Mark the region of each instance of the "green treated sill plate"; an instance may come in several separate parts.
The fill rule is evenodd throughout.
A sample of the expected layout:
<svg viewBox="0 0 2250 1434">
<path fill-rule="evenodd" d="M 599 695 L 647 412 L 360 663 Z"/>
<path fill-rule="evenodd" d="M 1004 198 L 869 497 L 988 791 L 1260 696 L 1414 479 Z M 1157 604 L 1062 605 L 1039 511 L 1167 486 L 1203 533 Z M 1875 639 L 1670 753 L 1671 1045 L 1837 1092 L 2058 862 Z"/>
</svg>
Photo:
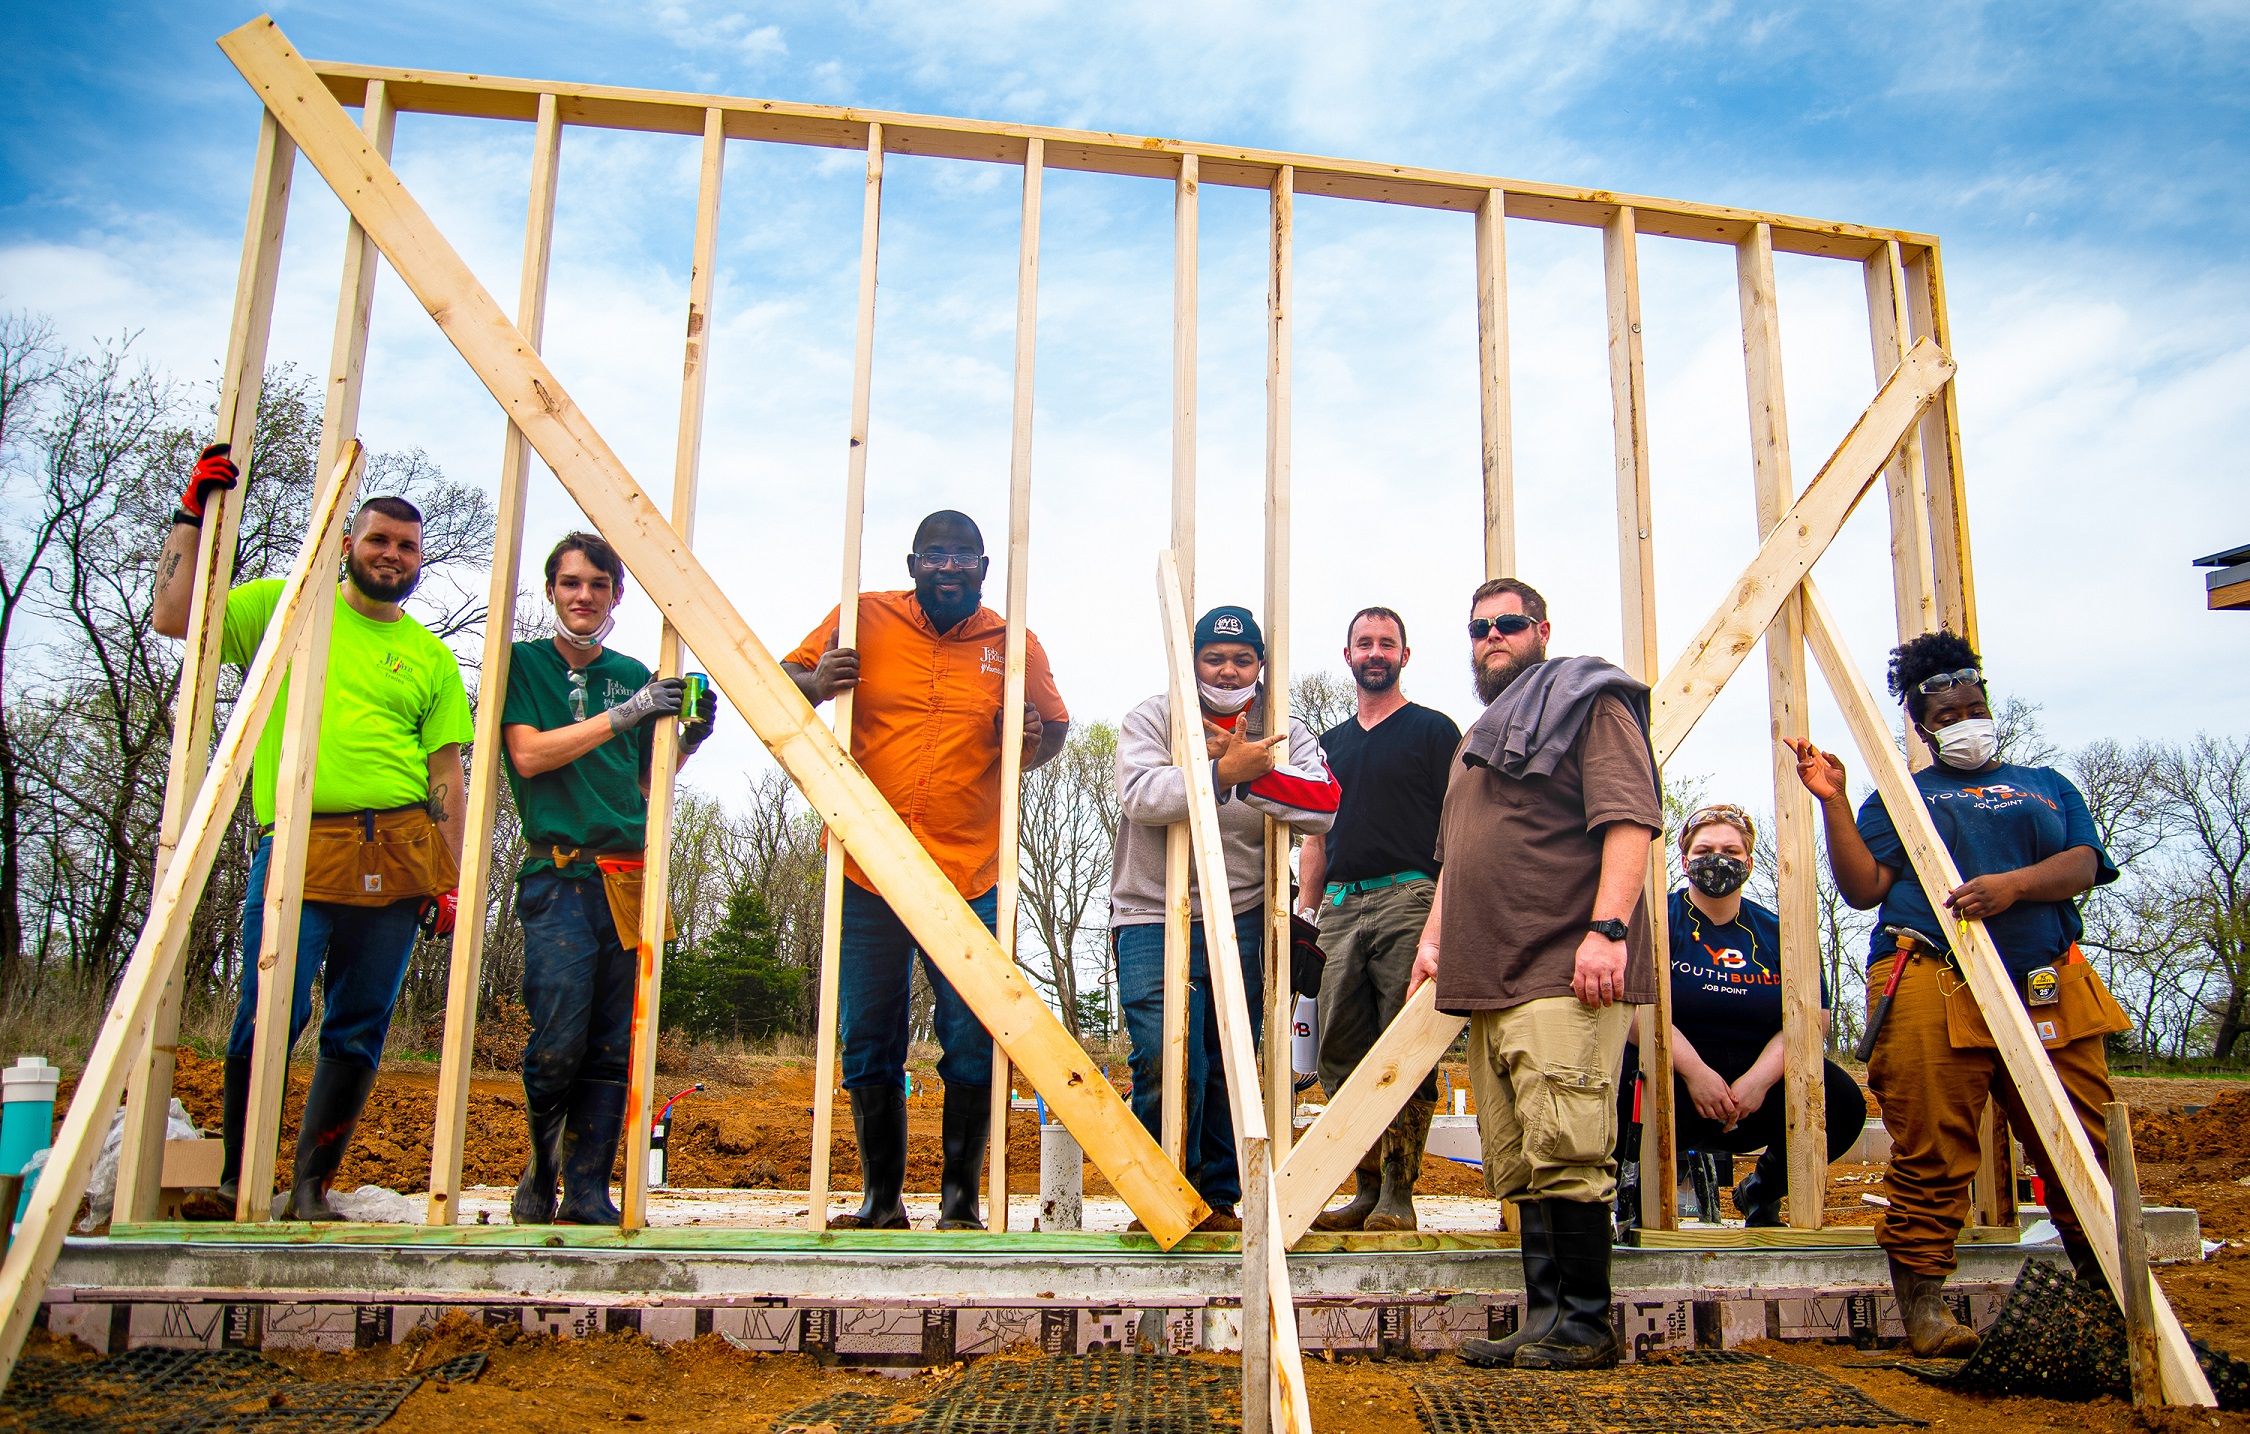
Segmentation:
<svg viewBox="0 0 2250 1434">
<path fill-rule="evenodd" d="M 108 1237 L 113 1243 L 226 1246 L 327 1245 L 514 1250 L 561 1249 L 682 1252 L 948 1254 L 1122 1257 L 1238 1256 L 1241 1248 L 1237 1234 L 1191 1234 L 1166 1253 L 1146 1233 L 1038 1232 L 835 1231 L 821 1232 L 668 1225 L 627 1233 L 601 1226 L 432 1225 L 277 1222 L 238 1224 L 223 1222 L 153 1222 L 112 1227 Z M 1311 1232 L 1290 1249 L 1298 1255 L 1403 1252 L 1489 1252 L 1517 1247 L 1515 1235 L 1438 1232 L 1389 1232 L 1366 1234 Z"/>
</svg>

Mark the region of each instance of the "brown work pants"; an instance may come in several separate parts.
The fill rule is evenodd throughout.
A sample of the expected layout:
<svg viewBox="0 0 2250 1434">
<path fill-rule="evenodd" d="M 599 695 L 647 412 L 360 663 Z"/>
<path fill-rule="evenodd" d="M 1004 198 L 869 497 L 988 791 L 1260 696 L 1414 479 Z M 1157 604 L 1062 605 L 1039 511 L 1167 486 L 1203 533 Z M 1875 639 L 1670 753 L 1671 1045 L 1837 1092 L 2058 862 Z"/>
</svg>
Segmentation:
<svg viewBox="0 0 2250 1434">
<path fill-rule="evenodd" d="M 2049 1216 L 2066 1242 L 2081 1242 L 2080 1223 L 1996 1048 L 1955 1048 L 1949 1039 L 1945 997 L 1962 979 L 1940 961 L 1925 954 L 1911 963 L 1901 982 L 1869 1063 L 1869 1081 L 1893 1145 L 1886 1181 L 1890 1207 L 1876 1223 L 1876 1241 L 1900 1263 L 1921 1274 L 1943 1278 L 1956 1268 L 1955 1242 L 1970 1213 L 1970 1185 L 1979 1161 L 1979 1126 L 1988 1098 L 1999 1102 L 2031 1161 L 2045 1177 Z M 2105 1103 L 2112 1099 L 2102 1035 L 2092 1034 L 2047 1052 L 2106 1174 L 2107 1165 Z M 1877 962 L 1868 973 L 1870 1001 L 1887 981 L 1893 957 Z"/>
</svg>

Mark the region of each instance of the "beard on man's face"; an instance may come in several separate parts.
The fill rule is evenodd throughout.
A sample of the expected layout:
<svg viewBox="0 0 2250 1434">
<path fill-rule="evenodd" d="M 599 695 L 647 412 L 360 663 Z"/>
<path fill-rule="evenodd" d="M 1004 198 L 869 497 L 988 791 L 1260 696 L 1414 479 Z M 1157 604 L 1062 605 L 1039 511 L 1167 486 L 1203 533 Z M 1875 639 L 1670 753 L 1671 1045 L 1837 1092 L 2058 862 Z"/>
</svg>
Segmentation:
<svg viewBox="0 0 2250 1434">
<path fill-rule="evenodd" d="M 419 566 L 397 579 L 385 579 L 371 572 L 361 564 L 355 552 L 346 551 L 346 568 L 350 581 L 366 596 L 375 601 L 389 603 L 401 602 L 413 592 L 418 583 L 420 573 Z"/>
<path fill-rule="evenodd" d="M 1385 657 L 1367 657 L 1350 664 L 1357 687 L 1371 693 L 1380 693 L 1392 689 L 1398 679 L 1399 669 L 1395 662 Z"/>
<path fill-rule="evenodd" d="M 1489 706 L 1525 670 L 1546 660 L 1546 649 L 1542 646 L 1520 658 L 1503 648 L 1488 661 L 1472 654 L 1472 667 L 1476 690 L 1481 702 Z"/>
</svg>

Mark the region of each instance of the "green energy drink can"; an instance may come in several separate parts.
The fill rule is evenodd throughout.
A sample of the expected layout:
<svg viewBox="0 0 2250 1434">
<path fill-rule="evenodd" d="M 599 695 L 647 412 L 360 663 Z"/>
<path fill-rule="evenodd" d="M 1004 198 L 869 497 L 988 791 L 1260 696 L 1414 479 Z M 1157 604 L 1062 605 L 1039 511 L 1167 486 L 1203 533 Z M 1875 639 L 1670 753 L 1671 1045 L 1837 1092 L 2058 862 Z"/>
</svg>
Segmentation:
<svg viewBox="0 0 2250 1434">
<path fill-rule="evenodd" d="M 709 684 L 705 674 L 691 672 L 683 675 L 684 685 L 679 719 L 684 723 L 696 718 Z"/>
</svg>

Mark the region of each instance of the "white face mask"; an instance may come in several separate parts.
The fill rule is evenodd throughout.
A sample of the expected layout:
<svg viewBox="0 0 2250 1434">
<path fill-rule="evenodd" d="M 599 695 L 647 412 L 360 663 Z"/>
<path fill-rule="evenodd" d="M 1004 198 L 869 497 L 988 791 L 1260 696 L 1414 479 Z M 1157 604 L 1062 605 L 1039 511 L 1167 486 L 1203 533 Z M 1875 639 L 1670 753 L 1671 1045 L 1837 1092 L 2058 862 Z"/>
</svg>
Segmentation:
<svg viewBox="0 0 2250 1434">
<path fill-rule="evenodd" d="M 568 629 L 563 620 L 563 612 L 559 605 L 553 605 L 556 618 L 556 636 L 565 643 L 581 651 L 590 650 L 601 645 L 614 628 L 614 611 L 605 617 L 599 627 L 589 635 L 581 636 Z"/>
<path fill-rule="evenodd" d="M 1255 696 L 1261 685 L 1256 683 L 1240 689 L 1223 689 L 1199 680 L 1198 685 L 1202 706 L 1222 714 L 1233 714 L 1247 707 Z"/>
<path fill-rule="evenodd" d="M 1939 759 L 1947 765 L 1960 770 L 1972 771 L 1982 768 L 1993 760 L 1997 753 L 1997 723 L 1991 718 L 1971 718 L 1959 721 L 1933 733 L 1937 741 Z"/>
</svg>

